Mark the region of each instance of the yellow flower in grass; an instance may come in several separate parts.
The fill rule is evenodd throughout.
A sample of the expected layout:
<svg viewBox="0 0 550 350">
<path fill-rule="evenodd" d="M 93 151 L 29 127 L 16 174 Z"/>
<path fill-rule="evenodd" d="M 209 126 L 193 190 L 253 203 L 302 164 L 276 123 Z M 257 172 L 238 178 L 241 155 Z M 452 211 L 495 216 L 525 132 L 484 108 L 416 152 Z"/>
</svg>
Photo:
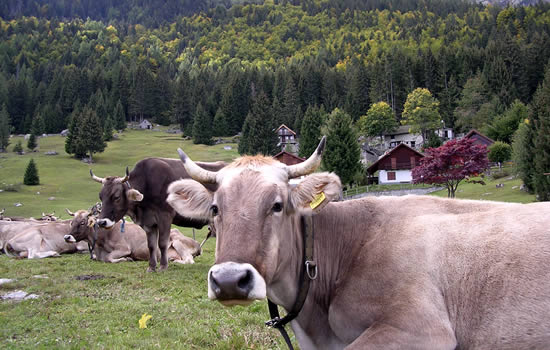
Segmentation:
<svg viewBox="0 0 550 350">
<path fill-rule="evenodd" d="M 141 318 L 138 322 L 139 322 L 139 328 L 142 329 L 147 328 L 147 321 L 152 318 L 152 316 L 145 313 L 144 313 Z"/>
</svg>

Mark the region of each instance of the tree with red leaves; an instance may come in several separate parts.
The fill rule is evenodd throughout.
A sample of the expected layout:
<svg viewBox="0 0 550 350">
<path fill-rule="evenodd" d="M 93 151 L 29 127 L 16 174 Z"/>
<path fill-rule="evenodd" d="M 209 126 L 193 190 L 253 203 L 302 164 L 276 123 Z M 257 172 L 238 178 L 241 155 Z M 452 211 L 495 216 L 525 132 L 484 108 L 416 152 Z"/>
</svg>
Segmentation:
<svg viewBox="0 0 550 350">
<path fill-rule="evenodd" d="M 463 138 L 459 140 L 452 140 L 437 148 L 429 148 L 425 150 L 425 157 L 420 160 L 420 165 L 416 167 L 412 170 L 413 183 L 442 184 L 448 189 L 448 197 L 454 198 L 457 187 L 462 180 L 485 184 L 481 181 L 477 181 L 469 180 L 470 177 L 477 176 L 488 168 L 487 147 L 484 145 L 476 145 L 472 139 Z"/>
</svg>

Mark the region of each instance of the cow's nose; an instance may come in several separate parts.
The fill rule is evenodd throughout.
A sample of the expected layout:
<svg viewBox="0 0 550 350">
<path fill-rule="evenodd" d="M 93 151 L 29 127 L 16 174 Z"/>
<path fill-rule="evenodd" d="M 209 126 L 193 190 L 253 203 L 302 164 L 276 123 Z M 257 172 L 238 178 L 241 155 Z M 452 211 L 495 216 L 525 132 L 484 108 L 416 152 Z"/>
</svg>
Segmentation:
<svg viewBox="0 0 550 350">
<path fill-rule="evenodd" d="M 213 271 L 210 275 L 210 285 L 212 290 L 215 294 L 217 299 L 222 300 L 247 299 L 253 287 L 254 280 L 252 271 L 249 269 L 242 269 L 244 270 L 222 271 Z"/>
</svg>

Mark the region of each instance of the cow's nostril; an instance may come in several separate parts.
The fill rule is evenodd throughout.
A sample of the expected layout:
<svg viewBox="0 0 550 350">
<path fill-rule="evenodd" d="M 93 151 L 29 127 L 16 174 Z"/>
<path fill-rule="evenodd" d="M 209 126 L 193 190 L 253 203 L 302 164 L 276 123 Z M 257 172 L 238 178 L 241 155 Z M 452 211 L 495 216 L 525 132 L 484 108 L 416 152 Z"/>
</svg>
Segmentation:
<svg viewBox="0 0 550 350">
<path fill-rule="evenodd" d="M 247 292 L 249 291 L 252 279 L 252 274 L 250 270 L 246 270 L 246 272 L 244 276 L 238 281 L 238 287 L 242 290 Z"/>
</svg>

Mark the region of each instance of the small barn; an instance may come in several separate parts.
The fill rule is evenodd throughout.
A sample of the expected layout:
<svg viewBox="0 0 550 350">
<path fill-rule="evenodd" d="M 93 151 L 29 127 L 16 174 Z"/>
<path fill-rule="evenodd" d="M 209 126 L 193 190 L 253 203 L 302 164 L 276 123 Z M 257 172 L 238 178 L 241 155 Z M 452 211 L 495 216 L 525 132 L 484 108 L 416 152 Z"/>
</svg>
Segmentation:
<svg viewBox="0 0 550 350">
<path fill-rule="evenodd" d="M 288 165 L 294 165 L 303 162 L 305 159 L 294 155 L 288 152 L 284 151 L 280 152 L 272 157 L 274 158 L 280 162 L 285 164 Z"/>
<path fill-rule="evenodd" d="M 463 137 L 473 139 L 475 144 L 484 145 L 488 147 L 492 145 L 495 141 L 479 132 L 479 131 L 473 129 L 469 132 Z"/>
<path fill-rule="evenodd" d="M 152 123 L 150 122 L 146 119 L 144 119 L 139 125 L 140 129 L 152 129 L 153 127 Z"/>
<path fill-rule="evenodd" d="M 419 164 L 420 159 L 425 156 L 421 153 L 403 143 L 401 143 L 379 158 L 377 161 L 367 168 L 367 173 L 371 176 L 375 174 L 378 170 L 378 183 L 381 184 L 404 183 L 410 183 L 412 180 L 412 169 Z"/>
</svg>

